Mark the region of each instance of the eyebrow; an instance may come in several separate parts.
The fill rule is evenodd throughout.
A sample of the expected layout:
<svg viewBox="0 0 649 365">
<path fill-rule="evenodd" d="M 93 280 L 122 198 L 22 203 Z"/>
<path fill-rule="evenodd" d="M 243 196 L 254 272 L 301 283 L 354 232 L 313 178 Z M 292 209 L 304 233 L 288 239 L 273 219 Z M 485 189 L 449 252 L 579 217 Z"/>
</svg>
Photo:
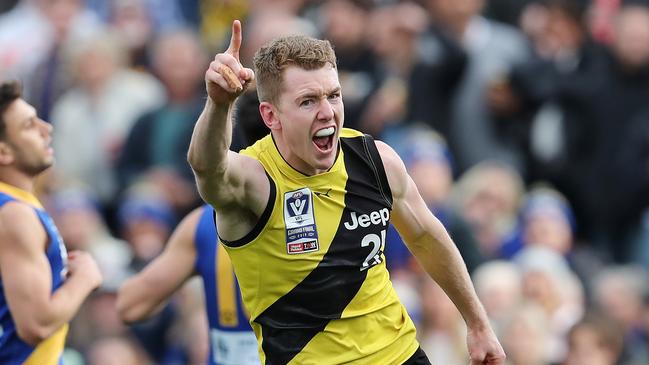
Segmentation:
<svg viewBox="0 0 649 365">
<path fill-rule="evenodd" d="M 323 93 L 318 92 L 308 91 L 307 93 L 301 94 L 297 96 L 296 100 L 301 99 L 307 98 L 320 97 Z M 339 93 L 341 90 L 341 88 L 342 87 L 338 86 L 324 93 L 324 96 L 325 95 L 330 95 L 335 93 Z"/>
<path fill-rule="evenodd" d="M 339 93 L 341 90 L 341 88 L 342 87 L 338 86 L 328 92 L 329 96 L 330 94 Z"/>
</svg>

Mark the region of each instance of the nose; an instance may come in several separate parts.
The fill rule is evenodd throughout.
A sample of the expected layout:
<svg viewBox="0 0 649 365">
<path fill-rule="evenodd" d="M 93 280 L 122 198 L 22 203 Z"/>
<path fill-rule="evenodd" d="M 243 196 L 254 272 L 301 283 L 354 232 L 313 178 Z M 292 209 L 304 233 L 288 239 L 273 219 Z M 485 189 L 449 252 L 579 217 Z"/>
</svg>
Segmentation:
<svg viewBox="0 0 649 365">
<path fill-rule="evenodd" d="M 318 120 L 327 121 L 333 119 L 334 115 L 334 111 L 333 107 L 330 102 L 327 98 L 324 98 L 320 103 L 320 104 L 317 116 Z"/>
<path fill-rule="evenodd" d="M 43 135 L 49 136 L 51 133 L 53 129 L 52 125 L 49 123 L 41 119 L 39 119 L 39 125 Z"/>
</svg>

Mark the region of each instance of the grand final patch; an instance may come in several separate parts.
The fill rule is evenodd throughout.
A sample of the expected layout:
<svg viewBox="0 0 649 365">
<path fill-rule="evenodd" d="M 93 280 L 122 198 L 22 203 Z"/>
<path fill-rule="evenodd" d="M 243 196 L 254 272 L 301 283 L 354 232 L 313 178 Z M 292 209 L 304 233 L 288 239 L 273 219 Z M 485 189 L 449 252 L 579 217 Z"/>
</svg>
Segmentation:
<svg viewBox="0 0 649 365">
<path fill-rule="evenodd" d="M 313 208 L 312 191 L 307 187 L 294 191 L 288 192 L 284 194 L 284 219 L 286 230 L 286 242 L 288 254 L 297 254 L 315 251 L 319 249 L 318 237 Z"/>
</svg>

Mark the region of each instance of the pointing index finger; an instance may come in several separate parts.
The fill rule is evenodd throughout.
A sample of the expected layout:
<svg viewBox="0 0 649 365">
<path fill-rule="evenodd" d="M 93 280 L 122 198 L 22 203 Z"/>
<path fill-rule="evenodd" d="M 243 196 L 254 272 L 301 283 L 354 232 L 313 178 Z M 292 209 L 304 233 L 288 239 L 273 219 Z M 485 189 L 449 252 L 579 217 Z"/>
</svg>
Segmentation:
<svg viewBox="0 0 649 365">
<path fill-rule="evenodd" d="M 232 32 L 230 44 L 226 52 L 232 55 L 235 59 L 239 60 L 239 51 L 241 46 L 242 40 L 242 35 L 241 24 L 239 20 L 234 20 L 232 26 Z"/>
</svg>

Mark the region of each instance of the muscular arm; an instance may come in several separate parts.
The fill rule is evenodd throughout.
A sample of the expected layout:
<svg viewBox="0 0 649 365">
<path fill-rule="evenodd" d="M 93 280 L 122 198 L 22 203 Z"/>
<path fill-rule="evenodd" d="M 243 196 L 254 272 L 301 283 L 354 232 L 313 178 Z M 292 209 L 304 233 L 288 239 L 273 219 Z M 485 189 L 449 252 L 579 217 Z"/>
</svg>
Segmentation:
<svg viewBox="0 0 649 365">
<path fill-rule="evenodd" d="M 224 53 L 217 54 L 205 74 L 205 79 L 208 97 L 205 107 L 195 126 L 188 153 L 188 161 L 195 175 L 199 192 L 204 200 L 212 205 L 219 213 L 219 223 L 223 237 L 235 239 L 243 236 L 252 228 L 265 208 L 269 194 L 270 186 L 262 166 L 257 160 L 229 151 L 232 138 L 232 113 L 234 102 L 254 77 L 253 71 L 242 66 L 239 61 L 239 51 L 242 41 L 241 24 L 236 20 L 233 24 L 230 46 Z"/>
<path fill-rule="evenodd" d="M 69 257 L 69 275 L 64 284 L 52 293 L 52 278 L 51 269 L 45 251 L 49 238 L 34 209 L 22 203 L 9 202 L 0 209 L 0 271 L 9 307 L 16 325 L 19 337 L 31 345 L 35 345 L 47 338 L 64 324 L 70 321 L 85 299 L 101 282 L 101 276 L 95 263 L 87 253 L 72 252 Z"/>
<path fill-rule="evenodd" d="M 194 244 L 194 235 L 199 221 L 202 208 L 198 208 L 188 215 L 178 226 L 173 233 L 161 255 L 156 258 L 139 273 L 125 282 L 118 291 L 117 306 L 119 314 L 123 321 L 129 323 L 146 319 L 158 312 L 175 291 L 179 289 L 186 281 L 194 275 L 194 265 L 196 258 L 196 252 Z"/>
<path fill-rule="evenodd" d="M 407 173 L 404 164 L 395 152 L 388 145 L 377 141 L 377 147 L 381 155 L 393 196 L 393 210 L 391 220 L 410 250 L 424 269 L 443 289 L 458 309 L 466 322 L 469 332 L 469 351 L 474 362 L 477 358 L 486 359 L 485 364 L 501 364 L 504 359 L 504 353 L 491 329 L 487 316 L 476 294 L 465 265 L 456 246 L 452 241 L 441 222 L 432 214 L 421 197 L 414 182 Z"/>
</svg>

